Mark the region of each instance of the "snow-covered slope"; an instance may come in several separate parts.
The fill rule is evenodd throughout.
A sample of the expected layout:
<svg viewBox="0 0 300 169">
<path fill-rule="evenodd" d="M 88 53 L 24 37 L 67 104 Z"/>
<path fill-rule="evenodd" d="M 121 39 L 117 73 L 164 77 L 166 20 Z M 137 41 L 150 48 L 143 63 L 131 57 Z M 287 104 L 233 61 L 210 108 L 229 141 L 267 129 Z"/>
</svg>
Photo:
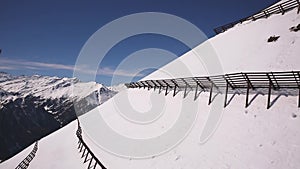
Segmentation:
<svg viewBox="0 0 300 169">
<path fill-rule="evenodd" d="M 256 96 L 252 95 L 253 100 L 249 108 L 244 108 L 244 95 L 235 96 L 229 105 L 224 109 L 222 118 L 217 129 L 207 142 L 201 144 L 199 139 L 208 118 L 211 107 L 207 105 L 208 93 L 202 93 L 195 102 L 192 93 L 183 99 L 182 91 L 174 97 L 170 94 L 166 97 L 157 91 L 140 89 L 129 89 L 120 92 L 114 97 L 95 109 L 80 117 L 83 129 L 83 137 L 94 153 L 108 168 L 119 169 L 127 168 L 138 169 L 144 168 L 173 169 L 181 168 L 188 169 L 226 169 L 230 168 L 239 169 L 263 169 L 267 168 L 282 169 L 297 169 L 300 165 L 300 132 L 299 128 L 300 118 L 300 111 L 297 107 L 297 97 L 281 97 L 275 96 L 271 97 L 277 102 L 270 109 L 266 110 L 266 97 L 260 95 Z M 300 24 L 300 16 L 294 10 L 282 15 L 273 15 L 268 18 L 241 24 L 219 35 L 200 45 L 193 50 L 148 76 L 144 79 L 159 79 L 173 77 L 198 76 L 202 75 L 246 71 L 300 70 L 300 60 L 297 56 L 300 52 L 300 38 L 299 32 L 290 32 L 289 28 Z M 100 148 L 91 137 L 93 133 L 89 132 L 93 125 L 86 125 L 85 121 L 100 123 L 99 117 L 115 131 L 124 136 L 135 138 L 155 137 L 172 129 L 181 113 L 195 115 L 190 111 L 182 112 L 180 107 L 185 104 L 198 106 L 194 123 L 186 138 L 179 145 L 162 155 L 144 159 L 124 158 L 114 155 Z M 57 164 L 68 165 L 69 161 L 78 158 L 79 154 L 74 153 L 76 137 L 74 132 L 70 135 L 70 128 L 76 129 L 74 122 L 66 128 L 43 139 L 45 150 L 50 146 L 67 153 L 53 153 L 49 150 L 40 152 L 29 168 L 54 168 L 49 166 L 56 166 L 61 169 Z M 151 123 L 146 125 L 132 123 L 120 115 L 120 107 L 115 103 L 120 103 L 124 97 L 135 111 L 152 113 L 156 106 L 164 108 L 164 113 Z M 208 67 L 213 65 L 208 58 L 217 57 L 222 68 L 213 69 Z M 0 164 L 0 168 L 3 167 L 16 165 L 20 162 L 13 159 Z M 277 42 L 267 43 L 267 39 L 275 34 L 280 36 Z M 71 168 L 86 168 L 86 164 L 79 164 L 77 160 Z M 103 135 L 103 140 L 109 137 L 101 127 L 96 130 Z M 111 145 L 122 145 L 121 140 L 111 140 Z M 183 66 L 187 67 L 188 71 L 179 71 Z M 52 140 L 64 140 L 64 145 Z M 42 160 L 37 159 L 48 158 L 47 164 Z M 219 95 L 215 99 L 222 99 L 224 95 Z M 153 105 L 153 100 L 157 101 L 158 105 Z M 74 147 L 65 146 L 66 142 Z M 148 147 L 138 147 L 143 150 Z M 44 149 L 41 143 L 39 148 Z M 199 55 L 205 58 L 199 59 Z"/>
<path fill-rule="evenodd" d="M 93 150 L 108 168 L 120 169 L 124 167 L 136 169 L 141 168 L 182 168 L 186 169 L 207 168 L 219 169 L 220 168 L 256 169 L 273 168 L 290 168 L 295 169 L 300 166 L 299 158 L 300 154 L 299 148 L 300 144 L 299 117 L 300 113 L 297 107 L 297 97 L 280 98 L 271 109 L 266 110 L 266 98 L 261 96 L 255 99 L 251 106 L 247 109 L 244 109 L 244 96 L 238 96 L 233 99 L 231 104 L 224 110 L 223 116 L 215 133 L 206 143 L 200 144 L 200 136 L 209 115 L 210 108 L 207 104 L 208 98 L 208 94 L 202 94 L 198 100 L 194 102 L 192 94 L 183 100 L 183 92 L 173 97 L 169 94 L 165 99 L 165 114 L 161 116 L 159 120 L 150 125 L 142 126 L 131 124 L 120 116 L 117 110 L 113 109 L 114 105 L 113 99 L 87 114 L 83 117 L 82 121 L 92 118 L 99 122 L 99 111 L 107 124 L 120 134 L 134 138 L 146 138 L 168 132 L 181 113 L 192 114 L 190 111 L 181 112 L 181 107 L 184 102 L 189 102 L 199 106 L 194 125 L 188 136 L 175 148 L 163 155 L 141 160 L 139 159 L 128 159 L 115 156 L 98 147 L 90 138 L 90 127 L 85 127 L 84 137 Z M 149 110 L 148 105 L 140 106 L 144 102 L 148 104 L 153 103 L 153 99 L 162 99 L 163 95 L 156 92 L 136 89 L 132 89 L 127 93 L 135 97 L 134 103 L 138 103 L 137 110 Z M 110 144 L 120 144 L 118 139 Z M 151 98 L 146 96 L 151 95 Z M 222 95 L 217 97 L 223 97 Z"/>
<path fill-rule="evenodd" d="M 299 55 L 300 51 L 300 36 L 299 32 L 291 32 L 289 29 L 300 24 L 300 15 L 297 14 L 297 9 L 288 12 L 284 15 L 272 15 L 268 18 L 259 19 L 255 21 L 250 21 L 239 24 L 223 33 L 220 34 L 210 39 L 179 58 L 143 79 L 169 78 L 171 74 L 174 78 L 191 75 L 200 76 L 211 74 L 218 74 L 238 72 L 257 71 L 275 71 L 298 70 L 300 61 Z M 268 43 L 267 41 L 269 37 L 274 35 L 281 37 L 275 42 Z M 178 71 L 178 67 L 188 67 L 188 71 Z M 223 69 L 219 69 L 219 63 L 212 63 L 216 57 Z"/>
</svg>

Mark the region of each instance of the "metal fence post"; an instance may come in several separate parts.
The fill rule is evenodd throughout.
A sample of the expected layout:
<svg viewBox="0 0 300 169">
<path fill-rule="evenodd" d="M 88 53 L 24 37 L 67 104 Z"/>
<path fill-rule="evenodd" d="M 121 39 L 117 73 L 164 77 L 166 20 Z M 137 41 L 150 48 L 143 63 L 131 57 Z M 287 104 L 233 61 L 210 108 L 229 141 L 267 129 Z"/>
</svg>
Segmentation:
<svg viewBox="0 0 300 169">
<path fill-rule="evenodd" d="M 209 106 L 212 102 L 212 98 L 213 88 L 214 84 L 212 82 L 211 86 L 209 98 L 209 102 L 208 104 Z"/>
<path fill-rule="evenodd" d="M 247 86 L 246 97 L 246 103 L 245 107 L 246 109 L 249 105 L 249 96 L 250 84 L 251 83 L 247 82 Z"/>
<path fill-rule="evenodd" d="M 229 85 L 228 82 L 226 84 L 225 95 L 224 108 L 227 106 L 227 97 Z"/>
<path fill-rule="evenodd" d="M 267 105 L 267 109 L 269 109 L 271 105 L 270 106 L 271 98 L 271 94 L 272 84 L 271 80 L 269 80 L 269 84 L 268 93 L 268 98 Z"/>
</svg>

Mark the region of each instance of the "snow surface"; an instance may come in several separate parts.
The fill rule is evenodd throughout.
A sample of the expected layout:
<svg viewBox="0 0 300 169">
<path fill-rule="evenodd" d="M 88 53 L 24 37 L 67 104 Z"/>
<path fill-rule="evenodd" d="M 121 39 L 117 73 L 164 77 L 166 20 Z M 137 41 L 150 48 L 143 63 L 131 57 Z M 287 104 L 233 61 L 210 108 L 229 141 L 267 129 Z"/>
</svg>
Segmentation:
<svg viewBox="0 0 300 169">
<path fill-rule="evenodd" d="M 252 104 L 248 109 L 244 109 L 244 104 L 245 96 L 239 96 L 235 97 L 230 105 L 224 110 L 222 120 L 213 136 L 204 144 L 199 143 L 200 134 L 208 117 L 210 108 L 207 104 L 208 98 L 208 94 L 202 94 L 197 101 L 193 101 L 193 94 L 189 95 L 184 101 L 199 104 L 198 116 L 192 129 L 188 136 L 181 144 L 164 155 L 142 160 L 129 159 L 117 157 L 108 153 L 95 145 L 86 132 L 84 132 L 84 138 L 87 143 L 108 168 L 120 169 L 125 167 L 128 168 L 182 168 L 186 169 L 203 168 L 214 168 L 219 169 L 224 168 L 253 169 L 276 168 L 290 168 L 297 169 L 300 165 L 300 144 L 299 117 L 293 117 L 293 114 L 299 116 L 300 112 L 297 106 L 297 97 L 280 98 L 271 109 L 266 110 L 266 97 L 260 96 L 254 100 Z M 94 118 L 101 112 L 102 118 L 116 131 L 125 136 L 129 136 L 133 138 L 155 136 L 167 131 L 177 119 L 183 99 L 183 93 L 180 93 L 173 98 L 171 94 L 166 97 L 166 109 L 165 113 L 158 121 L 151 125 L 136 127 L 120 117 L 119 113 L 112 108 L 114 103 L 112 99 L 85 115 Z M 151 94 L 151 99 L 158 99 L 165 96 L 156 92 L 138 89 L 132 89 L 127 92 L 136 97 L 136 104 L 141 104 L 145 101 L 144 106 L 136 109 L 147 109 L 150 99 L 147 95 Z M 83 117 L 83 120 L 89 117 Z M 119 93 L 116 97 L 123 93 Z"/>
<path fill-rule="evenodd" d="M 81 117 L 82 120 L 98 115 L 100 111 L 103 118 L 113 129 L 124 135 L 135 137 L 155 136 L 168 130 L 180 114 L 180 106 L 184 101 L 199 105 L 197 118 L 188 136 L 178 146 L 161 156 L 155 156 L 149 159 L 130 159 L 118 157 L 99 148 L 90 138 L 83 124 L 83 137 L 91 149 L 107 168 L 114 169 L 130 168 L 134 169 L 149 168 L 178 169 L 182 168 L 187 169 L 230 169 L 263 169 L 267 168 L 282 169 L 296 169 L 300 167 L 300 132 L 299 128 L 300 118 L 300 111 L 297 107 L 297 97 L 280 97 L 270 109 L 266 110 L 266 96 L 257 96 L 248 109 L 244 109 L 245 95 L 235 96 L 230 104 L 224 110 L 222 119 L 214 135 L 204 144 L 199 143 L 200 134 L 208 117 L 208 113 L 211 107 L 207 105 L 208 99 L 208 93 L 202 93 L 195 102 L 191 93 L 185 100 L 182 92 L 173 97 L 169 94 L 166 98 L 157 92 L 140 89 L 128 89 L 121 92 L 114 97 L 95 109 Z M 299 60 L 300 46 L 299 33 L 289 31 L 289 28 L 300 23 L 300 15 L 296 15 L 296 9 L 283 15 L 273 15 L 267 19 L 263 19 L 238 25 L 202 44 L 144 79 L 154 79 L 174 77 L 183 77 L 191 73 L 195 76 L 201 76 L 207 74 L 213 74 L 248 71 L 300 70 Z M 75 131 L 77 127 L 74 122 L 66 127 L 44 138 L 40 142 L 37 156 L 28 168 L 86 168 L 76 151 L 76 140 Z M 151 99 L 165 99 L 166 113 L 159 118 L 155 123 L 140 128 L 121 118 L 119 113 L 115 108 L 115 101 L 126 92 L 132 105 L 136 110 L 145 111 L 151 109 Z M 208 58 L 216 54 L 219 59 L 223 69 L 211 69 L 200 60 L 193 52 L 197 53 Z M 13 158 L 0 164 L 0 168 L 7 168 L 8 164 L 18 165 L 19 161 Z M 273 35 L 280 35 L 279 41 L 272 43 L 267 43 L 267 39 Z M 179 65 L 188 65 L 188 71 L 178 71 Z M 211 45 L 216 51 L 211 53 Z M 223 98 L 223 94 L 216 98 Z M 16 156 L 22 156 L 23 152 Z"/>
<path fill-rule="evenodd" d="M 299 70 L 300 56 L 299 58 L 300 48 L 300 36 L 299 32 L 292 32 L 288 29 L 299 24 L 300 24 L 300 15 L 296 14 L 297 8 L 283 15 L 279 14 L 270 16 L 268 19 L 264 18 L 253 21 L 244 22 L 243 24 L 239 24 L 223 33 L 220 34 L 212 38 L 175 60 L 170 64 L 168 64 L 152 74 L 151 74 L 142 80 L 155 79 L 161 79 L 173 77 L 173 78 L 189 76 L 191 74 L 198 76 L 227 73 L 259 71 L 276 71 Z M 223 69 L 217 69 L 209 68 L 215 65 L 209 62 L 209 58 L 217 57 Z M 277 42 L 267 43 L 268 38 L 273 35 L 280 36 Z M 178 71 L 178 67 L 184 67 L 187 65 L 188 67 L 186 71 Z M 199 60 L 199 54 L 203 58 Z"/>
<path fill-rule="evenodd" d="M 65 169 L 69 168 L 76 169 L 82 169 L 83 167 L 80 156 L 77 149 L 77 139 L 75 133 L 77 128 L 77 124 L 75 120 L 73 122 L 59 130 L 39 141 L 38 150 L 35 157 L 30 163 L 29 168 L 40 168 L 47 169 L 45 168 L 54 169 Z M 34 145 L 33 144 L 15 156 L 8 160 L 0 164 L 0 168 L 7 169 L 14 168 L 30 153 Z"/>
</svg>

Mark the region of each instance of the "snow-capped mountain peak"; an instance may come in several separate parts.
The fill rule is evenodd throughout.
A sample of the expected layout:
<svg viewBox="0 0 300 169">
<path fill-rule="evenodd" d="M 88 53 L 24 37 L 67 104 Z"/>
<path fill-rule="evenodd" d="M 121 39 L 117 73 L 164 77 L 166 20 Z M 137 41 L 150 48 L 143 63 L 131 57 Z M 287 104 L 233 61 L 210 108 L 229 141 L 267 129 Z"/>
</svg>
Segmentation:
<svg viewBox="0 0 300 169">
<path fill-rule="evenodd" d="M 24 148 L 34 141 L 42 137 L 67 124 L 76 118 L 76 112 L 82 114 L 98 106 L 110 98 L 117 93 L 103 85 L 95 82 L 82 82 L 75 78 L 63 78 L 37 75 L 27 76 L 14 76 L 1 72 L 0 75 L 0 131 L 2 133 L 0 137 L 5 136 L 4 138 L 0 138 L 0 146 L 1 152 L 0 159 L 4 159 L 16 153 Z M 76 110 L 76 106 L 81 108 Z"/>
</svg>

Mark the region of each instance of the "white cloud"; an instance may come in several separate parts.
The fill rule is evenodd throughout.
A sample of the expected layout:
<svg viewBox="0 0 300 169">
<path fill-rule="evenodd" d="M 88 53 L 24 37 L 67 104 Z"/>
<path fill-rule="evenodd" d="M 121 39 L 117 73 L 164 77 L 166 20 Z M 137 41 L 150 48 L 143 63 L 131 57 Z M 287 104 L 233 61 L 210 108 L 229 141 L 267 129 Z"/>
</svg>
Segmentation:
<svg viewBox="0 0 300 169">
<path fill-rule="evenodd" d="M 4 66 L 0 65 L 0 69 L 3 70 L 14 70 L 16 68 L 8 66 Z"/>
<path fill-rule="evenodd" d="M 0 58 L 0 69 L 5 70 L 22 70 L 26 69 L 35 70 L 54 69 L 65 70 L 74 71 L 75 67 L 74 65 L 68 65 L 52 63 L 37 62 L 22 60 L 14 60 L 6 58 Z M 137 73 L 125 70 L 115 70 L 111 68 L 107 67 L 104 67 L 97 70 L 97 75 L 114 76 L 118 76 L 131 77 L 136 76 L 140 77 L 144 76 L 144 75 L 140 73 L 136 74 Z M 94 74 L 95 72 L 91 70 L 82 68 L 81 69 L 77 67 L 77 71 L 80 71 L 84 73 L 90 74 Z"/>
</svg>

